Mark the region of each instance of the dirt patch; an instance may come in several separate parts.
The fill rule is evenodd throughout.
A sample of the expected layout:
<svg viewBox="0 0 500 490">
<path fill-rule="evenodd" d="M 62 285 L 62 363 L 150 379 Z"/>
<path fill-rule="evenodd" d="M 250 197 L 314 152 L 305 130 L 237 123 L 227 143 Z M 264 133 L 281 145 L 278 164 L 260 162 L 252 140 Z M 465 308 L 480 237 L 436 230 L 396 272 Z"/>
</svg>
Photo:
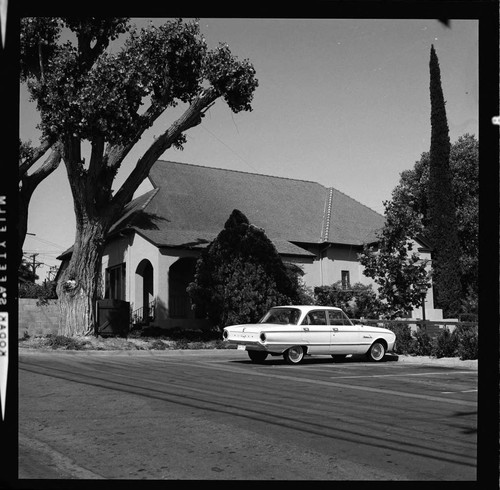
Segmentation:
<svg viewBox="0 0 500 490">
<path fill-rule="evenodd" d="M 225 348 L 221 340 L 201 341 L 191 341 L 183 339 L 177 340 L 162 339 L 151 337 L 130 338 L 108 337 L 82 336 L 78 337 L 67 337 L 55 335 L 48 335 L 41 337 L 32 337 L 20 339 L 18 343 L 20 349 L 68 350 L 134 350 L 203 349 L 212 349 Z"/>
</svg>

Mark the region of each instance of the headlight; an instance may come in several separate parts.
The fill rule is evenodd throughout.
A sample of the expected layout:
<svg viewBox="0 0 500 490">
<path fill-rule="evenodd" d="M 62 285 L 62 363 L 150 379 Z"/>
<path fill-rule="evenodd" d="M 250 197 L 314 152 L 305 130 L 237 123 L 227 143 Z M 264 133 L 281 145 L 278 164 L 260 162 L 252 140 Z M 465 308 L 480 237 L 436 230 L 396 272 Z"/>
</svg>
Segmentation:
<svg viewBox="0 0 500 490">
<path fill-rule="evenodd" d="M 263 342 L 267 341 L 266 340 L 266 336 L 264 332 L 263 331 L 260 335 L 260 340 Z"/>
<path fill-rule="evenodd" d="M 223 333 L 223 338 L 226 339 L 227 339 L 228 335 L 228 334 L 227 330 L 224 330 Z"/>
</svg>

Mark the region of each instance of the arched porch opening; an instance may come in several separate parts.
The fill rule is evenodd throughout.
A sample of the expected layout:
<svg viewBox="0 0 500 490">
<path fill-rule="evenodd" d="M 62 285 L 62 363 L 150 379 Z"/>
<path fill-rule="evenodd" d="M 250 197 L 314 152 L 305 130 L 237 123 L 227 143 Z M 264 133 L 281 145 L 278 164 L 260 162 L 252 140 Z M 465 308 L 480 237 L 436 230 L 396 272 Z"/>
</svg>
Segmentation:
<svg viewBox="0 0 500 490">
<path fill-rule="evenodd" d="M 194 319 L 195 315 L 191 307 L 191 300 L 186 290 L 190 282 L 194 280 L 196 265 L 196 258 L 186 257 L 178 260 L 170 266 L 169 273 L 169 317 L 175 319 Z"/>
</svg>

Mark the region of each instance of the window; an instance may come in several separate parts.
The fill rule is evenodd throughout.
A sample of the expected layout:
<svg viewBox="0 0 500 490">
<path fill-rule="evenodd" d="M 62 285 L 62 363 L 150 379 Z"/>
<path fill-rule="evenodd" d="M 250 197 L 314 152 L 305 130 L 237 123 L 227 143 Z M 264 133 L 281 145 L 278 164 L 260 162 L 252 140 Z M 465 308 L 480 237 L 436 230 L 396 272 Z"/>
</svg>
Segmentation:
<svg viewBox="0 0 500 490">
<path fill-rule="evenodd" d="M 350 288 L 350 273 L 351 272 L 343 270 L 345 271 L 341 271 L 341 279 L 342 287 L 343 289 L 347 289 Z"/>
<path fill-rule="evenodd" d="M 108 299 L 112 299 L 125 300 L 125 275 L 126 267 L 125 262 L 116 266 L 110 267 L 106 269 L 106 286 L 105 297 Z"/>
<path fill-rule="evenodd" d="M 309 312 L 303 321 L 302 324 L 313 325 L 327 325 L 326 316 L 326 312 L 323 310 L 319 310 L 317 311 L 313 311 Z"/>
<path fill-rule="evenodd" d="M 329 310 L 328 312 L 330 325 L 352 325 L 352 323 L 348 317 L 346 316 L 344 312 L 336 310 Z"/>
</svg>

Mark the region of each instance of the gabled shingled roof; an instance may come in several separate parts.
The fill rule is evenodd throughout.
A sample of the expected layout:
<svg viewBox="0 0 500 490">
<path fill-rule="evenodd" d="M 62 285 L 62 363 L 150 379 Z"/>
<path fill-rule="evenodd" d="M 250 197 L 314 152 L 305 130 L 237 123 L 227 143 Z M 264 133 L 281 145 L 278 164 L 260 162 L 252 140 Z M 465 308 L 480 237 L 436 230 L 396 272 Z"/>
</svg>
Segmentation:
<svg viewBox="0 0 500 490">
<path fill-rule="evenodd" d="M 135 230 L 157 246 L 186 247 L 204 247 L 219 234 L 233 209 L 238 209 L 245 214 L 251 223 L 265 230 L 268 237 L 274 242 L 280 253 L 309 254 L 295 243 L 317 244 L 326 242 L 350 245 L 360 245 L 375 241 L 375 232 L 383 226 L 384 217 L 334 188 L 327 188 L 315 182 L 263 175 L 159 160 L 152 167 L 149 177 L 154 189 L 131 202 L 126 208 L 122 217 L 111 229 L 111 233 L 127 228 Z"/>
<path fill-rule="evenodd" d="M 237 209 L 247 216 L 251 223 L 263 229 L 281 254 L 313 256 L 299 245 L 330 243 L 359 246 L 376 241 L 376 233 L 383 225 L 385 217 L 339 191 L 314 182 L 159 160 L 151 168 L 149 177 L 154 189 L 136 198 L 126 206 L 120 218 L 110 229 L 109 237 L 126 230 L 135 231 L 159 247 L 204 248 L 219 234 L 233 210 Z M 58 258 L 65 256 L 73 249 L 69 249 Z"/>
</svg>

